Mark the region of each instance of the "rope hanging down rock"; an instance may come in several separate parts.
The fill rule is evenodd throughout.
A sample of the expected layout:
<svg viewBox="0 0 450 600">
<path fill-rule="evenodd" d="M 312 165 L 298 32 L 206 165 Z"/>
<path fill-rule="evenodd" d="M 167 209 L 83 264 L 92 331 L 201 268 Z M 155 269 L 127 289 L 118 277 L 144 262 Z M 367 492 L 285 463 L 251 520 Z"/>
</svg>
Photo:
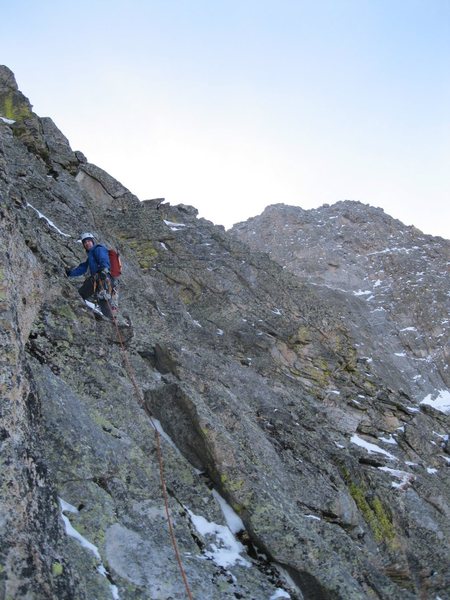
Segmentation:
<svg viewBox="0 0 450 600">
<path fill-rule="evenodd" d="M 193 600 L 193 598 L 182 562 L 174 531 L 173 525 L 169 510 L 168 495 L 164 472 L 164 465 L 162 452 L 160 435 L 151 415 L 146 409 L 143 394 L 137 383 L 134 371 L 129 359 L 121 333 L 116 318 L 111 319 L 115 326 L 117 336 L 123 356 L 126 370 L 133 387 L 139 406 L 144 409 L 147 413 L 155 433 L 161 485 L 169 531 L 176 558 L 186 591 L 189 600 Z M 111 308 L 108 299 L 109 308 Z"/>
</svg>

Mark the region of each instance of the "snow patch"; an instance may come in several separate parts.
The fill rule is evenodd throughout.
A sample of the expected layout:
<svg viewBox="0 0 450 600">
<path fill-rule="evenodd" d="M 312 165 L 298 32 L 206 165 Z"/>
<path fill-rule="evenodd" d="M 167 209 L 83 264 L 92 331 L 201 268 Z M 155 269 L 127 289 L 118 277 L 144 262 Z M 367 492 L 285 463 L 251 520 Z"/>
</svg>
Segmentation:
<svg viewBox="0 0 450 600">
<path fill-rule="evenodd" d="M 234 536 L 229 527 L 210 522 L 201 515 L 197 515 L 187 508 L 186 509 L 197 532 L 204 537 L 214 538 L 209 544 L 209 549 L 202 552 L 206 558 L 211 560 L 220 567 L 227 568 L 237 564 L 247 567 L 251 566 L 250 562 L 243 558 L 240 554 L 245 551 L 244 547 Z"/>
<path fill-rule="evenodd" d="M 450 414 L 450 390 L 439 390 L 433 394 L 430 394 L 423 399 L 420 404 L 428 405 L 441 412 L 448 414 Z"/>
<path fill-rule="evenodd" d="M 397 445 L 397 441 L 393 437 L 391 434 L 389 438 L 381 437 L 377 438 L 381 441 L 388 444 Z"/>
<path fill-rule="evenodd" d="M 68 512 L 74 514 L 80 513 L 78 509 L 61 498 L 58 498 L 61 509 L 61 515 L 64 525 L 66 534 L 75 539 L 85 548 L 91 552 L 99 562 L 97 568 L 97 572 L 109 580 L 109 573 L 103 564 L 97 547 L 80 534 L 72 525 L 68 517 L 63 512 Z M 110 583 L 110 589 L 113 600 L 120 600 L 117 586 Z"/>
<path fill-rule="evenodd" d="M 368 454 L 377 453 L 382 454 L 394 460 L 398 460 L 395 456 L 374 444 L 372 444 L 359 437 L 356 433 L 351 438 L 351 443 L 352 443 L 367 450 Z"/>
<path fill-rule="evenodd" d="M 10 124 L 10 125 L 15 123 L 17 121 L 10 119 L 9 119 L 5 117 L 0 116 L 0 120 L 6 123 L 6 124 Z"/>
<path fill-rule="evenodd" d="M 212 490 L 212 494 L 218 503 L 221 509 L 227 524 L 231 532 L 235 534 L 245 529 L 244 525 L 241 519 L 228 503 L 225 500 L 216 490 Z"/>
<path fill-rule="evenodd" d="M 31 208 L 37 213 L 39 218 L 43 219 L 47 222 L 49 226 L 56 230 L 59 234 L 65 237 L 71 237 L 70 235 L 63 232 L 48 218 L 42 213 L 37 209 L 29 203 L 27 201 L 27 207 Z"/>
<path fill-rule="evenodd" d="M 177 231 L 180 230 L 185 227 L 186 227 L 186 224 L 182 223 L 178 223 L 165 220 L 164 219 L 164 223 L 173 231 Z"/>
<path fill-rule="evenodd" d="M 275 592 L 270 598 L 270 600 L 277 600 L 280 598 L 286 598 L 290 599 L 291 597 L 286 591 L 281 589 L 282 588 L 278 588 Z"/>
<path fill-rule="evenodd" d="M 406 485 L 414 480 L 414 476 L 410 473 L 404 471 L 392 469 L 387 467 L 378 467 L 379 470 L 386 472 L 390 474 L 395 478 L 400 479 L 400 483 L 392 482 L 391 487 L 397 489 L 403 489 Z"/>
</svg>

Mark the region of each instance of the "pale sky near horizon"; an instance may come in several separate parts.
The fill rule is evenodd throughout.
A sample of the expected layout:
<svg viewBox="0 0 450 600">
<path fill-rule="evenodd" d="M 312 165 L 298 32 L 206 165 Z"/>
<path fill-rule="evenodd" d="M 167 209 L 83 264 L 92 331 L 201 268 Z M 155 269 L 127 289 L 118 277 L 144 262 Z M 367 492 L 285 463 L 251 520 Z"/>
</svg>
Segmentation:
<svg viewBox="0 0 450 600">
<path fill-rule="evenodd" d="M 262 212 L 266 205 L 282 202 L 308 209 L 350 198 L 382 208 L 390 215 L 429 234 L 450 237 L 450 0 L 157 0 L 0 1 L 0 62 L 13 70 L 19 86 L 40 116 L 50 116 L 69 140 L 73 150 L 79 150 L 141 198 L 165 197 L 171 204 L 188 203 L 198 208 L 201 216 L 226 227 Z"/>
</svg>

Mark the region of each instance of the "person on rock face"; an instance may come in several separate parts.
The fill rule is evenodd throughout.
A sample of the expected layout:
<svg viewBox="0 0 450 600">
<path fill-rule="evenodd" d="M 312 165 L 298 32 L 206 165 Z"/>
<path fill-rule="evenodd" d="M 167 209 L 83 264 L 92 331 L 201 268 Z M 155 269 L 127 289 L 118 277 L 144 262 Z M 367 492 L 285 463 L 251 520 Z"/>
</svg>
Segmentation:
<svg viewBox="0 0 450 600">
<path fill-rule="evenodd" d="M 68 277 L 75 277 L 85 274 L 89 269 L 90 275 L 84 282 L 78 290 L 83 300 L 93 297 L 97 300 L 101 311 L 107 318 L 114 319 L 117 313 L 117 283 L 110 273 L 110 261 L 108 251 L 106 247 L 99 244 L 95 244 L 93 233 L 83 233 L 81 236 L 81 241 L 87 253 L 87 260 L 76 267 L 66 269 L 66 273 Z"/>
</svg>

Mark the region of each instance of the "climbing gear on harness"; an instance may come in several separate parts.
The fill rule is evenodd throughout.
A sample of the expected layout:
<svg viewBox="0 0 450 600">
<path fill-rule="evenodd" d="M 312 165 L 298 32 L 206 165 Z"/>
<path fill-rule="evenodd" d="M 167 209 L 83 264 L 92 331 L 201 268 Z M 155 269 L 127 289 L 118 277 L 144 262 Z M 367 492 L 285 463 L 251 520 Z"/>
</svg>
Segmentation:
<svg viewBox="0 0 450 600">
<path fill-rule="evenodd" d="M 111 300 L 112 296 L 112 286 L 110 274 L 105 270 L 103 270 L 94 276 L 94 291 L 98 299 Z"/>
</svg>

